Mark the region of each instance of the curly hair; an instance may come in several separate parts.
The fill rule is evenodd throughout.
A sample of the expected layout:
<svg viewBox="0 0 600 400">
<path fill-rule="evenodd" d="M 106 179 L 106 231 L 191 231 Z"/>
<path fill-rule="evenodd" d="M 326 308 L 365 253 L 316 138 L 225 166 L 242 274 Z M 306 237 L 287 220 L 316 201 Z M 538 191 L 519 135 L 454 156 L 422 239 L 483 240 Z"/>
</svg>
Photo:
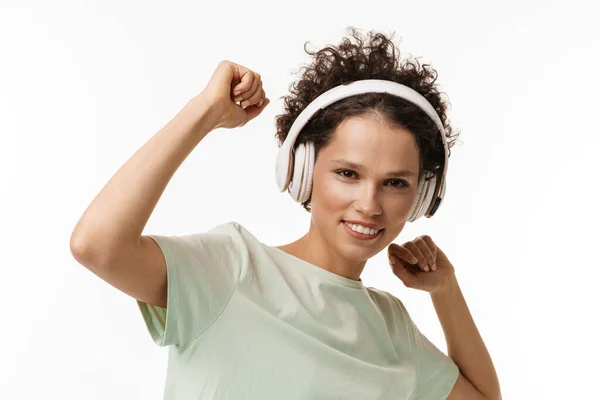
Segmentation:
<svg viewBox="0 0 600 400">
<path fill-rule="evenodd" d="M 417 59 L 401 61 L 393 40 L 393 33 L 389 38 L 382 33 L 370 31 L 365 38 L 352 26 L 348 30 L 356 41 L 355 45 L 348 37 L 344 37 L 338 46 L 327 46 L 315 52 L 306 49 L 306 41 L 304 47 L 305 52 L 314 58 L 311 65 L 302 67 L 300 71 L 304 70 L 299 80 L 290 85 L 290 94 L 284 97 L 284 113 L 276 116 L 276 137 L 281 147 L 294 121 L 305 108 L 317 97 L 328 90 L 339 85 L 366 79 L 377 79 L 394 81 L 414 89 L 427 99 L 437 113 L 444 127 L 448 147 L 452 147 L 458 134 L 454 135 L 446 114 L 449 103 L 444 102 L 436 85 L 437 72 L 427 64 L 420 65 Z M 347 117 L 370 115 L 379 115 L 389 122 L 408 130 L 414 135 L 419 151 L 420 169 L 419 178 L 424 173 L 428 173 L 427 180 L 435 174 L 439 177 L 444 159 L 444 151 L 437 125 L 417 106 L 401 98 L 385 93 L 365 93 L 346 98 L 334 103 L 315 114 L 303 128 L 296 140 L 294 150 L 301 143 L 313 141 L 315 149 L 315 161 L 318 156 L 319 150 L 329 143 L 337 126 Z M 310 198 L 301 205 L 309 212 L 311 212 Z"/>
</svg>

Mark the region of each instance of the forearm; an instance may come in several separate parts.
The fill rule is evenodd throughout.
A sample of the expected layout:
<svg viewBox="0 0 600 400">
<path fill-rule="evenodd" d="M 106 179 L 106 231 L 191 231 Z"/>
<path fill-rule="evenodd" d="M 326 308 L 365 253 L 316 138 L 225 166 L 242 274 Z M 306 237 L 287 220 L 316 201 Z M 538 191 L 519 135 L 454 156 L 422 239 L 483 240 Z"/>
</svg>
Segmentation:
<svg viewBox="0 0 600 400">
<path fill-rule="evenodd" d="M 188 155 L 211 130 L 213 122 L 207 106 L 200 97 L 195 97 L 183 109 L 141 147 L 113 176 L 88 207 L 75 227 L 71 237 L 71 250 L 88 262 L 99 264 L 110 262 L 110 254 L 116 254 L 121 246 L 133 246 L 138 244 L 143 230 L 168 183 L 176 171 Z"/>
<path fill-rule="evenodd" d="M 487 398 L 495 400 L 500 399 L 500 388 L 497 375 L 489 353 L 476 326 L 455 276 L 454 275 L 444 290 L 431 294 L 432 301 L 444 332 L 448 350 L 448 355 L 457 365 L 463 376 Z"/>
</svg>

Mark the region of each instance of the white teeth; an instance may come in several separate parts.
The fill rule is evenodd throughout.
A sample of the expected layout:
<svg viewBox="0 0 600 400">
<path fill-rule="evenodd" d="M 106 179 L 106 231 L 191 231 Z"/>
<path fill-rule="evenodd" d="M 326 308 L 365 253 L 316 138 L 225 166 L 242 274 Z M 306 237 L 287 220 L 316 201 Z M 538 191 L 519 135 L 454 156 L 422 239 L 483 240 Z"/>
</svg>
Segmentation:
<svg viewBox="0 0 600 400">
<path fill-rule="evenodd" d="M 370 235 L 374 235 L 379 232 L 379 230 L 372 228 L 365 227 L 357 224 L 353 224 L 347 223 L 347 224 L 352 230 L 357 232 L 360 233 Z"/>
</svg>

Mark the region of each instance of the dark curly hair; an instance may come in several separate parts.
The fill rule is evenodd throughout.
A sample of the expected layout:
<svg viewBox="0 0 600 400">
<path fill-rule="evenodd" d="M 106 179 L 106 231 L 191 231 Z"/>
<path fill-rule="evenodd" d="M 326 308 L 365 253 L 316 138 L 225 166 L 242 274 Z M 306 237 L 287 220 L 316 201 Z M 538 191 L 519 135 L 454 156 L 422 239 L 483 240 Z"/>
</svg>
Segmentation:
<svg viewBox="0 0 600 400">
<path fill-rule="evenodd" d="M 281 146 L 295 120 L 311 101 L 323 93 L 339 85 L 366 79 L 377 79 L 394 81 L 414 89 L 426 98 L 436 111 L 444 127 L 448 146 L 452 147 L 458 134 L 452 135 L 452 129 L 447 120 L 446 110 L 449 104 L 444 102 L 435 84 L 438 73 L 427 64 L 420 65 L 417 59 L 400 61 L 393 40 L 393 33 L 389 38 L 380 32 L 369 31 L 366 38 L 354 27 L 346 28 L 357 42 L 353 44 L 350 38 L 344 37 L 338 47 L 328 46 L 314 52 L 307 50 L 305 41 L 304 51 L 314 58 L 311 65 L 302 67 L 300 71 L 304 70 L 299 80 L 290 85 L 290 94 L 284 97 L 284 113 L 276 116 L 276 138 Z M 365 93 L 343 99 L 317 112 L 303 128 L 296 141 L 294 149 L 301 143 L 312 141 L 315 147 L 315 161 L 321 148 L 325 147 L 331 140 L 336 127 L 347 117 L 374 114 L 381 115 L 388 121 L 409 130 L 414 135 L 419 149 L 420 175 L 427 172 L 427 180 L 435 174 L 439 176 L 444 158 L 443 147 L 436 124 L 418 107 L 403 99 L 386 93 Z M 309 212 L 311 212 L 310 198 L 301 205 Z"/>
</svg>

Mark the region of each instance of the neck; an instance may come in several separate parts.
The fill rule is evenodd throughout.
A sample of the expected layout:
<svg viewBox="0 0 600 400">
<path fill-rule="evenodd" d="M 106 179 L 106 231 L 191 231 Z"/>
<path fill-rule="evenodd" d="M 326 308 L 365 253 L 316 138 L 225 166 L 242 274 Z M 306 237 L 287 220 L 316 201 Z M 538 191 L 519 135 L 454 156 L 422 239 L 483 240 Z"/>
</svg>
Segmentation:
<svg viewBox="0 0 600 400">
<path fill-rule="evenodd" d="M 336 274 L 354 280 L 360 280 L 360 276 L 366 264 L 366 261 L 356 261 L 346 259 L 339 254 L 332 245 L 325 240 L 316 228 L 311 219 L 311 224 L 308 233 L 294 242 L 278 247 L 284 251 L 319 267 Z"/>
</svg>

